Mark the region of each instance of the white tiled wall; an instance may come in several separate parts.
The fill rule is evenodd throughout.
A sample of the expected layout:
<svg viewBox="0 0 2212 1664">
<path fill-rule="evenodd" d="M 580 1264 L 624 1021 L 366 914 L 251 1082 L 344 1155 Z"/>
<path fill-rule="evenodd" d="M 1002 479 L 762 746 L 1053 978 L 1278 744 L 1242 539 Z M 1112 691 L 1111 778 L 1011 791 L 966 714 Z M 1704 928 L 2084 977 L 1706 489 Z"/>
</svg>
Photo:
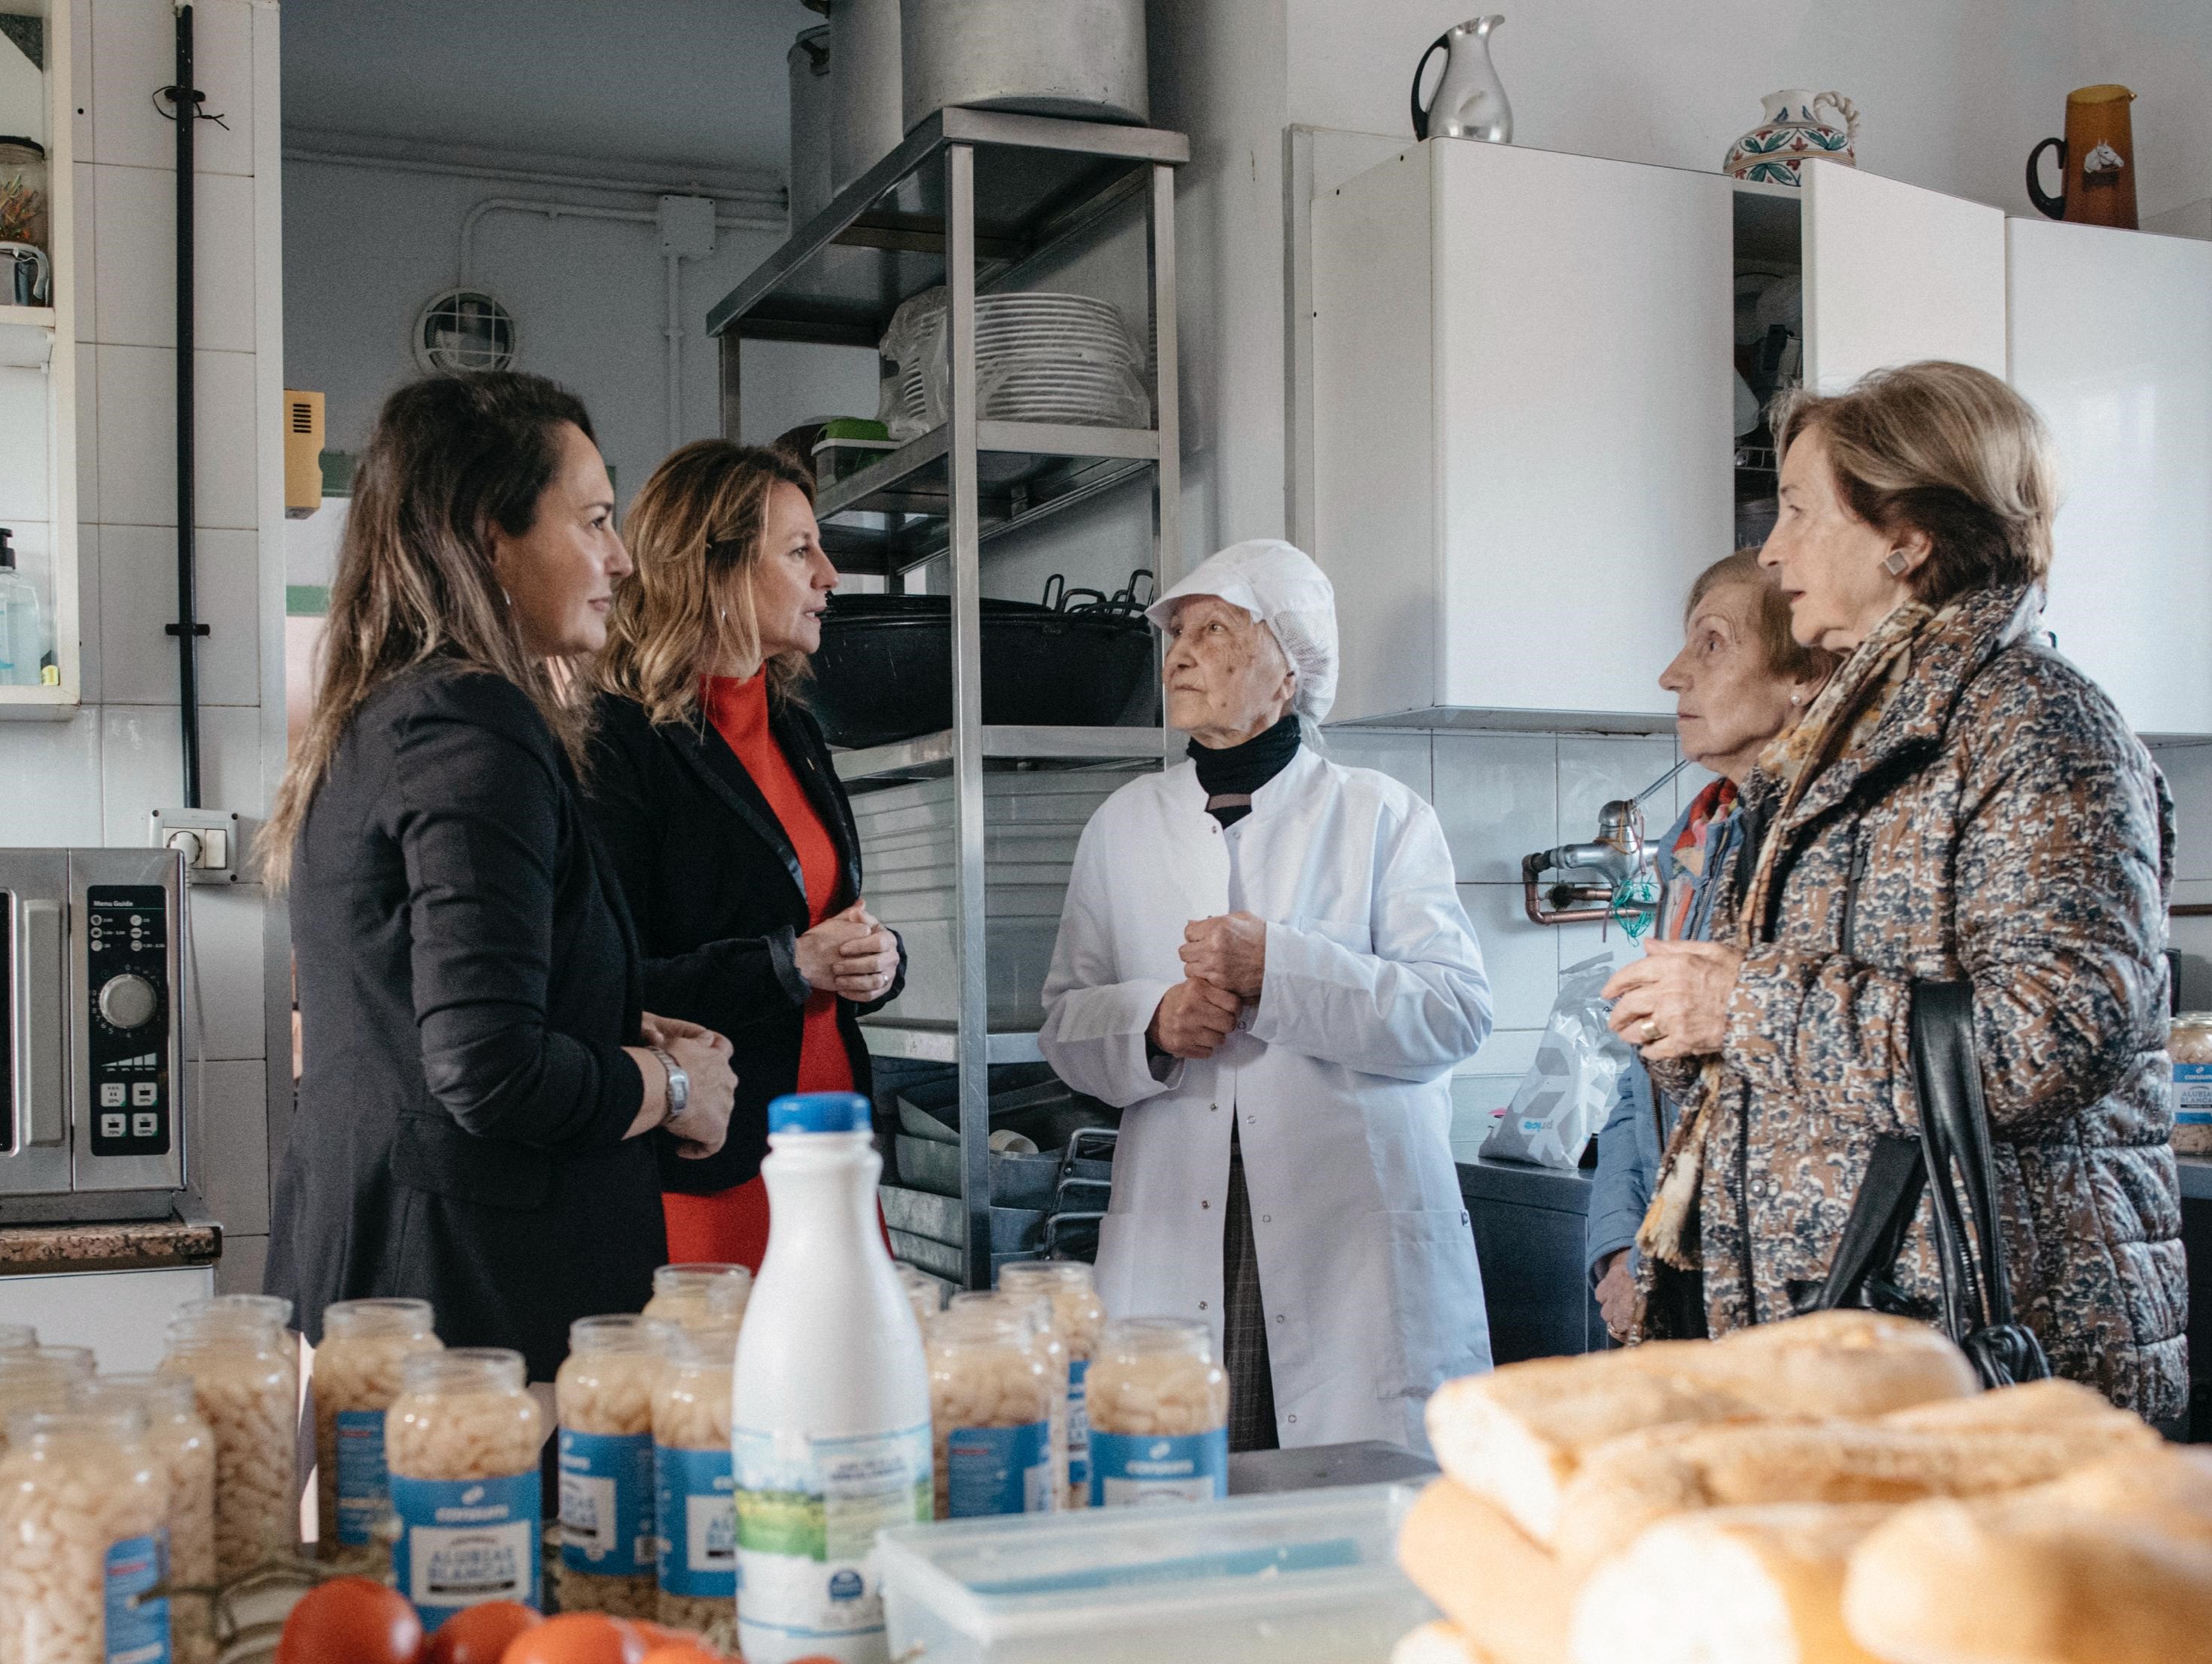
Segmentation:
<svg viewBox="0 0 2212 1664">
<path fill-rule="evenodd" d="M 76 0 L 78 452 L 84 706 L 67 722 L 0 723 L 0 844 L 144 844 L 150 809 L 182 802 L 175 645 L 163 628 L 175 616 L 173 125 L 155 111 L 152 93 L 173 80 L 174 15 L 168 0 Z M 197 0 L 195 78 L 212 114 L 196 129 L 195 331 L 198 616 L 211 627 L 199 654 L 204 802 L 258 818 L 282 759 L 281 667 L 266 663 L 262 640 L 282 623 L 281 478 L 271 464 L 282 379 L 278 271 L 276 6 L 269 0 Z M 191 923 L 204 1050 L 190 1131 L 204 1195 L 230 1236 L 220 1279 L 223 1287 L 257 1287 L 268 1227 L 268 1110 L 270 1074 L 267 902 L 256 885 L 193 889 Z M 16 472 L 40 464 L 0 388 L 0 512 Z"/>
<path fill-rule="evenodd" d="M 1495 1028 L 1486 1045 L 1455 1076 L 1454 1143 L 1460 1158 L 1469 1159 L 1486 1131 L 1491 1112 L 1504 1106 L 1531 1064 L 1564 971 L 1601 953 L 1622 961 L 1638 950 L 1616 926 L 1535 926 L 1526 918 L 1519 864 L 1525 853 L 1593 838 L 1602 804 L 1641 792 L 1675 765 L 1678 754 L 1670 737 L 1485 733 L 1406 733 L 1335 728 L 1326 734 L 1329 753 L 1340 764 L 1376 768 L 1410 785 L 1435 805 L 1450 846 L 1462 901 L 1480 937 L 1493 995 Z M 1692 765 L 1644 805 L 1648 832 L 1656 838 L 1711 777 Z"/>
</svg>

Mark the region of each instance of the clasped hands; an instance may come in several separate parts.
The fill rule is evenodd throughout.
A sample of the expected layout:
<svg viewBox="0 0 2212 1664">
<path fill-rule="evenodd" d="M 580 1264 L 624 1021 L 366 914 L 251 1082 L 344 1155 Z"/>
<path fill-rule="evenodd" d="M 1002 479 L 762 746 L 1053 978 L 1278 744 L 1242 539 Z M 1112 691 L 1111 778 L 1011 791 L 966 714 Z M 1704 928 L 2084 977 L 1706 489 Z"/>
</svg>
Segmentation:
<svg viewBox="0 0 2212 1664">
<path fill-rule="evenodd" d="M 1603 990 L 1603 997 L 1613 1002 L 1608 1026 L 1650 1061 L 1703 1056 L 1720 1051 L 1725 1041 L 1729 1002 L 1745 956 L 1740 950 L 1700 941 L 1655 941 L 1647 944 L 1645 956 L 1618 970 Z"/>
<path fill-rule="evenodd" d="M 715 1155 L 724 1144 L 738 1078 L 732 1064 L 732 1048 L 728 1039 L 696 1023 L 647 1012 L 641 1015 L 641 1030 L 643 1045 L 666 1051 L 686 1073 L 690 1088 L 684 1112 L 659 1124 L 676 1139 L 679 1156 L 697 1161 Z"/>
<path fill-rule="evenodd" d="M 866 1004 L 888 992 L 897 972 L 899 954 L 896 937 L 857 901 L 798 938 L 794 954 L 799 970 L 813 990 L 833 993 L 856 1004 Z"/>
<path fill-rule="evenodd" d="M 1267 923 L 1251 913 L 1240 911 L 1190 923 L 1178 954 L 1185 966 L 1185 980 L 1170 990 L 1156 1009 L 1147 1029 L 1147 1040 L 1161 1051 L 1180 1058 L 1206 1059 L 1234 1032 L 1243 1004 L 1259 998 L 1264 981 Z"/>
</svg>

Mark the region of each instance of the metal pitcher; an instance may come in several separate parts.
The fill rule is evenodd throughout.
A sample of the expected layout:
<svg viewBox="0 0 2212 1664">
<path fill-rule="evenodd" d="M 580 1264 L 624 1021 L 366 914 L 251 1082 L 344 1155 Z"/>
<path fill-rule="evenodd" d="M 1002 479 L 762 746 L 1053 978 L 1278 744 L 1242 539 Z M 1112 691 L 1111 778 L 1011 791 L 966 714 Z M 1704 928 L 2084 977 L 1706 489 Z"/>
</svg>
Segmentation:
<svg viewBox="0 0 2212 1664">
<path fill-rule="evenodd" d="M 26 306 L 44 306 L 50 302 L 51 266 L 46 252 L 33 243 L 0 241 L 0 263 L 4 263 L 4 271 L 0 271 L 0 302 Z"/>
<path fill-rule="evenodd" d="M 1512 117 L 1509 101 L 1490 56 L 1489 38 L 1505 19 L 1501 14 L 1468 20 L 1441 34 L 1421 56 L 1413 81 L 1411 103 L 1413 127 L 1416 138 L 1456 137 L 1498 143 L 1511 143 Z M 1441 50 L 1446 53 L 1444 70 L 1427 105 L 1421 101 L 1421 81 L 1431 56 Z"/>
</svg>

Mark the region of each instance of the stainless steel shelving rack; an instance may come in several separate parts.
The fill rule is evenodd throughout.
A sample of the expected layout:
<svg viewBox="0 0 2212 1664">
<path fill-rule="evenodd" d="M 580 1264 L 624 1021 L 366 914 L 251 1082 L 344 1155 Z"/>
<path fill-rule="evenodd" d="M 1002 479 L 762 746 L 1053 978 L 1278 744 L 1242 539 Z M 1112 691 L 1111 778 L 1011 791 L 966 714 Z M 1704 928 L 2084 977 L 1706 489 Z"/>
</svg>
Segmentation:
<svg viewBox="0 0 2212 1664">
<path fill-rule="evenodd" d="M 967 1282 L 980 1288 L 992 1282 L 988 1066 L 1036 1058 L 1035 1035 L 988 1032 L 982 774 L 987 758 L 1077 763 L 1161 756 L 1165 735 L 1153 728 L 1006 728 L 981 722 L 980 576 L 982 546 L 1149 474 L 1153 485 L 1154 569 L 1164 588 L 1182 571 L 1174 245 L 1174 170 L 1189 160 L 1186 137 L 1166 131 L 953 107 L 932 117 L 780 247 L 708 314 L 708 328 L 721 340 L 724 430 L 737 434 L 740 341 L 752 339 L 875 347 L 900 302 L 940 283 L 948 290 L 948 421 L 819 494 L 824 545 L 842 570 L 896 576 L 950 555 L 955 699 L 951 728 L 906 742 L 841 755 L 838 771 L 848 782 L 951 774 L 957 783 L 959 1022 L 869 1026 L 872 1051 L 952 1062 L 958 1067 Z M 1024 289 L 1050 259 L 1113 227 L 1138 203 L 1146 212 L 1154 357 L 1153 428 L 1132 430 L 979 420 L 975 350 L 977 295 Z"/>
</svg>

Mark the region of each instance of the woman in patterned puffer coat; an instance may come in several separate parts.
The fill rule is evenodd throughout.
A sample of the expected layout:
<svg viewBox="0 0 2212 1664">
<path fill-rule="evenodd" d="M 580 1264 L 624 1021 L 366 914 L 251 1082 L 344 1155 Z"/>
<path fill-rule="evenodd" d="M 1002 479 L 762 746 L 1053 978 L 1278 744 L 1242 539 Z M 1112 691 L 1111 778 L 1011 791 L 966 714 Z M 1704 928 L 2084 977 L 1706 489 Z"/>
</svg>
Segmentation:
<svg viewBox="0 0 2212 1664">
<path fill-rule="evenodd" d="M 1798 728 L 1771 747 L 1744 790 L 1744 813 L 1765 826 L 1722 881 L 1729 917 L 1708 943 L 1662 943 L 1615 978 L 1613 1024 L 1686 1102 L 1638 1241 L 1650 1277 L 1702 1274 L 1703 1314 L 1711 1332 L 1783 1317 L 1825 1277 L 1878 1134 L 1917 1135 L 1907 1021 L 1913 979 L 1969 979 L 2015 1303 L 2057 1368 L 2154 1421 L 2179 1417 L 2186 1402 L 2186 1283 L 2166 1058 L 2165 893 L 2171 876 L 2172 803 L 2148 753 L 2103 692 L 2055 651 L 2039 624 L 2055 497 L 2047 438 L 2033 409 L 1996 378 L 1959 364 L 1922 363 L 1875 374 L 1840 396 L 1789 395 L 1773 417 L 1783 461 L 1781 519 L 1761 555 L 1790 599 L 1796 639 L 1850 655 Z M 1897 1280 L 1933 1316 L 1941 1291 L 1924 1203 Z M 1680 1311 L 1662 1292 L 1647 1308 Z"/>
</svg>

